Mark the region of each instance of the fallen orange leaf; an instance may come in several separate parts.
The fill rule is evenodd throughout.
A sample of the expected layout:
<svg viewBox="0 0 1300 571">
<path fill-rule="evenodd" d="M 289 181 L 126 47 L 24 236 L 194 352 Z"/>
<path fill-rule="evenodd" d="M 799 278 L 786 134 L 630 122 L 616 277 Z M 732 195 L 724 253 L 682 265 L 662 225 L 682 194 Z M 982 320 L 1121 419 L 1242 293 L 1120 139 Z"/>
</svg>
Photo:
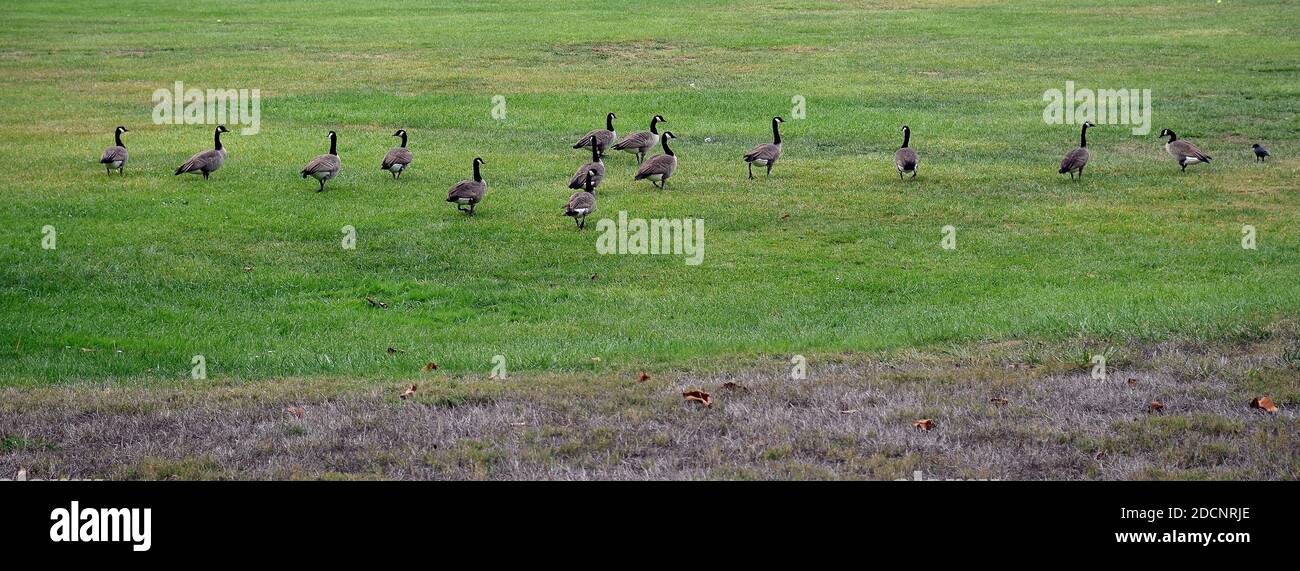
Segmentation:
<svg viewBox="0 0 1300 571">
<path fill-rule="evenodd" d="M 1278 408 L 1273 401 L 1269 397 L 1265 396 L 1266 397 L 1258 397 L 1252 400 L 1250 404 L 1251 407 L 1260 409 L 1272 414 L 1276 414 L 1278 412 Z"/>
<path fill-rule="evenodd" d="M 728 381 L 722 384 L 722 388 L 730 390 L 740 390 L 749 391 L 748 387 L 746 387 L 735 382 Z"/>
<path fill-rule="evenodd" d="M 417 388 L 417 384 L 410 384 L 412 385 L 401 393 L 400 398 L 404 400 L 415 395 Z"/>
<path fill-rule="evenodd" d="M 1010 403 L 1007 399 L 999 397 L 994 397 L 990 399 L 990 403 L 998 405 L 1006 405 Z"/>
<path fill-rule="evenodd" d="M 933 419 L 918 419 L 911 422 L 916 430 L 928 431 L 932 429 L 934 425 Z"/>
<path fill-rule="evenodd" d="M 1131 378 L 1127 379 L 1127 384 L 1130 386 L 1134 386 L 1138 383 L 1138 379 L 1134 378 Z"/>
<path fill-rule="evenodd" d="M 1164 409 L 1165 405 L 1159 401 L 1151 401 L 1148 406 L 1148 412 L 1158 412 Z"/>
<path fill-rule="evenodd" d="M 297 418 L 301 418 L 305 413 L 305 407 L 297 406 L 299 407 L 290 406 L 285 409 L 285 411 Z"/>
<path fill-rule="evenodd" d="M 702 403 L 706 407 L 711 407 L 711 402 L 709 393 L 699 390 L 691 390 L 682 393 L 686 401 L 691 402 L 693 401 Z"/>
<path fill-rule="evenodd" d="M 431 372 L 438 369 L 438 366 L 436 362 L 430 361 L 423 366 L 422 369 L 423 372 Z"/>
<path fill-rule="evenodd" d="M 641 372 L 639 376 L 637 381 L 638 383 L 642 383 L 647 381 L 652 377 L 645 372 Z"/>
</svg>

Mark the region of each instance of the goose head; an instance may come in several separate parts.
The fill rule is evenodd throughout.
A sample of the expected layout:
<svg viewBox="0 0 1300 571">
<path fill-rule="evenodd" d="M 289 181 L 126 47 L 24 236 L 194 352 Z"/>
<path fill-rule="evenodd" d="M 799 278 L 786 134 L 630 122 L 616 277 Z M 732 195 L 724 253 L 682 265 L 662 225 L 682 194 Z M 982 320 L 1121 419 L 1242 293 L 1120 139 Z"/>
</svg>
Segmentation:
<svg viewBox="0 0 1300 571">
<path fill-rule="evenodd" d="M 1166 137 L 1174 137 L 1174 132 L 1169 129 L 1165 128 L 1160 131 L 1162 132 L 1157 136 L 1161 138 Z"/>
<path fill-rule="evenodd" d="M 1082 125 L 1083 128 L 1091 128 L 1096 127 L 1096 125 L 1090 121 L 1085 121 Z"/>
<path fill-rule="evenodd" d="M 484 160 L 478 157 L 476 157 L 473 161 L 474 165 L 476 166 L 481 165 L 485 165 L 486 164 Z"/>
<path fill-rule="evenodd" d="M 336 139 L 336 132 L 332 130 L 327 133 L 327 139 L 332 141 L 332 140 Z"/>
<path fill-rule="evenodd" d="M 126 127 L 122 126 L 118 126 L 115 130 L 115 133 L 119 134 L 129 132 L 129 131 Z"/>
<path fill-rule="evenodd" d="M 405 135 L 407 135 L 406 134 L 405 130 L 401 129 L 399 129 L 391 136 L 396 137 L 401 137 Z"/>
<path fill-rule="evenodd" d="M 219 125 L 216 129 L 217 134 L 218 133 L 229 133 L 230 131 L 223 125 Z"/>
</svg>

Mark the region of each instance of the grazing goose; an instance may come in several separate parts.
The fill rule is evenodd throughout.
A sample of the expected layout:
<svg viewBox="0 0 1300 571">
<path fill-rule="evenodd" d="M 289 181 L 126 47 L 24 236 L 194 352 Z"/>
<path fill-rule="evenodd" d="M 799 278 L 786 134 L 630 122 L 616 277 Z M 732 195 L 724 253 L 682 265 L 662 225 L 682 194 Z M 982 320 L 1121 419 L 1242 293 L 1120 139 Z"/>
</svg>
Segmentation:
<svg viewBox="0 0 1300 571">
<path fill-rule="evenodd" d="M 910 128 L 905 124 L 901 129 L 904 135 L 902 146 L 896 152 L 894 157 L 895 165 L 897 169 L 901 180 L 903 180 L 903 174 L 908 171 L 912 174 L 911 178 L 915 178 L 917 174 L 919 158 L 916 152 L 909 147 L 910 137 Z"/>
<path fill-rule="evenodd" d="M 1060 164 L 1058 174 L 1070 173 L 1071 178 L 1073 181 L 1076 171 L 1081 181 L 1083 171 L 1090 158 L 1090 153 L 1087 148 L 1086 133 L 1088 128 L 1096 126 L 1091 121 L 1086 121 L 1081 125 L 1080 146 L 1066 154 Z"/>
<path fill-rule="evenodd" d="M 595 180 L 597 176 L 595 169 L 590 169 L 585 175 L 584 189 L 571 195 L 564 209 L 564 215 L 573 217 L 578 230 L 585 229 L 585 218 L 596 209 Z"/>
<path fill-rule="evenodd" d="M 572 148 L 576 149 L 593 146 L 598 150 L 603 151 L 618 138 L 612 121 L 618 117 L 612 112 L 606 115 L 606 129 L 598 129 L 590 131 L 579 140 Z"/>
<path fill-rule="evenodd" d="M 330 148 L 328 154 L 320 155 L 313 159 L 301 170 L 300 174 L 304 179 L 311 176 L 317 179 L 319 183 L 318 193 L 325 190 L 325 182 L 335 177 L 341 169 L 341 161 L 337 153 L 336 132 L 332 130 L 326 135 L 330 142 Z"/>
<path fill-rule="evenodd" d="M 1166 128 L 1161 131 L 1159 137 L 1164 137 L 1168 136 L 1169 140 L 1165 146 L 1166 151 L 1177 161 L 1181 168 L 1184 173 L 1187 165 L 1199 162 L 1209 162 L 1213 159 L 1199 150 L 1196 146 L 1189 142 L 1178 139 L 1176 134 L 1172 131 Z"/>
<path fill-rule="evenodd" d="M 122 141 L 121 136 L 123 133 L 130 132 L 123 126 L 118 126 L 115 130 L 115 145 L 106 148 L 102 154 L 100 163 L 106 165 L 106 174 L 111 174 L 112 169 L 117 169 L 119 174 L 123 174 L 123 168 L 128 159 L 128 152 Z"/>
<path fill-rule="evenodd" d="M 475 205 L 483 198 L 487 185 L 480 173 L 480 165 L 485 164 L 482 159 L 476 157 L 473 162 L 473 180 L 462 180 L 451 187 L 448 193 L 447 202 L 457 204 L 457 209 L 470 215 L 474 214 Z M 469 208 L 465 209 L 466 204 Z"/>
<path fill-rule="evenodd" d="M 598 186 L 603 179 L 605 172 L 605 166 L 603 163 L 603 154 L 597 147 L 592 147 L 592 158 L 591 162 L 584 164 L 577 170 L 569 182 L 568 188 L 573 189 L 581 189 L 588 177 L 588 172 L 591 171 L 595 172 L 594 178 L 591 182 L 593 187 Z"/>
<path fill-rule="evenodd" d="M 657 188 L 664 189 L 666 182 L 674 173 L 678 165 L 678 160 L 673 151 L 669 148 L 668 141 L 677 137 L 670 131 L 665 131 L 661 139 L 664 154 L 656 155 L 645 161 L 641 166 L 635 176 L 634 180 L 650 179 Z"/>
<path fill-rule="evenodd" d="M 743 158 L 748 165 L 749 179 L 753 180 L 752 165 L 767 166 L 767 173 L 769 177 L 774 164 L 781 155 L 782 145 L 779 124 L 785 121 L 778 115 L 772 119 L 772 127 L 774 139 L 773 143 L 759 145 L 750 150 Z"/>
<path fill-rule="evenodd" d="M 1269 151 L 1264 147 L 1257 143 L 1252 145 L 1252 148 L 1258 162 L 1265 162 L 1265 158 L 1271 155 L 1270 154 Z M 125 151 L 123 148 L 123 156 L 125 159 Z"/>
<path fill-rule="evenodd" d="M 407 148 L 407 132 L 402 129 L 398 129 L 392 136 L 397 137 L 401 137 L 401 145 L 397 148 L 390 149 L 385 156 L 381 165 L 381 169 L 389 171 L 394 179 L 400 178 L 401 173 L 412 162 L 412 155 Z"/>
<path fill-rule="evenodd" d="M 219 125 L 214 132 L 214 148 L 197 153 L 176 169 L 174 175 L 179 175 L 183 173 L 197 173 L 202 175 L 205 180 L 209 178 L 209 174 L 222 167 L 227 156 L 227 152 L 224 148 L 220 139 L 220 134 L 231 132 L 223 125 Z"/>
<path fill-rule="evenodd" d="M 651 121 L 649 131 L 639 131 L 625 137 L 613 145 L 613 150 L 620 150 L 637 154 L 639 165 L 643 162 L 647 151 L 653 148 L 659 143 L 660 135 L 657 130 L 657 123 L 662 122 L 668 122 L 660 115 L 655 115 Z"/>
</svg>

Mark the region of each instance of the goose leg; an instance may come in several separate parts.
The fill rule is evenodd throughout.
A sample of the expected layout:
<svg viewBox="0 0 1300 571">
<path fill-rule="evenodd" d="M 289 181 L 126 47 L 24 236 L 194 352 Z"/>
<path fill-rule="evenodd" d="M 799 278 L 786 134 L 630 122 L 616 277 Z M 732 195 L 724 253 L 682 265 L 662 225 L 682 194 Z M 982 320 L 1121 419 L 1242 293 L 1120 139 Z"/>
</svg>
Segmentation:
<svg viewBox="0 0 1300 571">
<path fill-rule="evenodd" d="M 585 228 L 585 215 L 581 218 L 581 222 L 579 226 L 579 230 L 584 230 Z"/>
<path fill-rule="evenodd" d="M 902 169 L 898 169 L 898 174 L 900 178 L 900 181 L 904 180 L 903 170 Z"/>
<path fill-rule="evenodd" d="M 208 180 L 209 176 L 209 172 L 207 171 L 201 171 L 203 176 L 203 177 L 204 180 Z"/>
<path fill-rule="evenodd" d="M 910 177 L 914 180 L 919 172 L 919 169 L 915 167 L 912 171 L 912 176 Z"/>
<path fill-rule="evenodd" d="M 1079 172 L 1079 180 L 1081 181 L 1083 175 L 1084 169 L 1084 167 L 1080 167 Z"/>
<path fill-rule="evenodd" d="M 767 176 L 769 176 L 770 177 L 774 161 L 769 161 L 767 165 Z"/>
<path fill-rule="evenodd" d="M 111 166 L 107 163 L 105 163 L 106 169 L 106 174 L 111 174 L 111 170 L 112 170 Z"/>
<path fill-rule="evenodd" d="M 752 171 L 752 163 L 747 163 L 748 167 L 748 179 L 752 180 L 754 177 Z"/>
</svg>

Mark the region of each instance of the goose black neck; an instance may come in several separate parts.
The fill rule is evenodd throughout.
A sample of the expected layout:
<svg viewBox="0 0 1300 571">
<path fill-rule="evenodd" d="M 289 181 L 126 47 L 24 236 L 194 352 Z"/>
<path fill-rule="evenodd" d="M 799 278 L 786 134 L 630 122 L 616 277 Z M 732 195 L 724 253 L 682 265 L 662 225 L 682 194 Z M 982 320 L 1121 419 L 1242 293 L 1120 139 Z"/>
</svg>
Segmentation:
<svg viewBox="0 0 1300 571">
<path fill-rule="evenodd" d="M 480 163 L 477 161 L 475 161 L 473 167 L 473 174 L 475 182 L 480 182 L 483 180 L 480 171 Z"/>
<path fill-rule="evenodd" d="M 657 124 L 659 120 L 657 116 L 651 120 L 650 129 L 651 133 L 658 134 L 657 128 Z"/>
<path fill-rule="evenodd" d="M 335 135 L 329 138 L 331 141 L 329 154 L 332 155 L 337 156 L 337 139 Z"/>
<path fill-rule="evenodd" d="M 594 193 L 593 177 L 589 172 L 584 183 L 584 191 L 590 193 Z"/>
<path fill-rule="evenodd" d="M 675 156 L 674 152 L 670 148 L 668 142 L 670 137 L 662 137 L 661 141 L 663 149 L 666 155 L 671 156 Z"/>
<path fill-rule="evenodd" d="M 1081 130 L 1080 147 L 1087 147 L 1086 134 L 1088 126 L 1085 124 Z"/>
<path fill-rule="evenodd" d="M 774 144 L 779 145 L 781 144 L 781 137 L 779 129 L 779 122 L 774 118 L 772 122 L 772 127 L 774 135 Z"/>
<path fill-rule="evenodd" d="M 904 140 L 901 148 L 908 148 L 910 140 L 910 129 L 904 128 Z"/>
<path fill-rule="evenodd" d="M 614 128 L 612 123 L 613 119 L 613 115 L 608 113 L 606 122 L 607 126 L 607 130 L 613 132 Z"/>
<path fill-rule="evenodd" d="M 592 162 L 595 163 L 601 162 L 600 154 L 598 149 L 598 145 L 594 144 L 591 145 L 592 151 Z"/>
<path fill-rule="evenodd" d="M 115 133 L 115 142 L 116 146 L 125 148 L 121 138 L 121 130 L 117 130 Z"/>
<path fill-rule="evenodd" d="M 221 131 L 218 129 L 214 131 L 214 146 L 215 150 L 222 150 L 223 147 L 220 138 Z"/>
<path fill-rule="evenodd" d="M 1172 142 L 1177 140 L 1178 138 L 1176 134 L 1171 130 L 1169 131 L 1168 132 L 1169 138 L 1169 142 Z"/>
<path fill-rule="evenodd" d="M 401 135 L 401 148 L 406 148 L 407 144 L 407 135 L 404 131 Z"/>
</svg>

